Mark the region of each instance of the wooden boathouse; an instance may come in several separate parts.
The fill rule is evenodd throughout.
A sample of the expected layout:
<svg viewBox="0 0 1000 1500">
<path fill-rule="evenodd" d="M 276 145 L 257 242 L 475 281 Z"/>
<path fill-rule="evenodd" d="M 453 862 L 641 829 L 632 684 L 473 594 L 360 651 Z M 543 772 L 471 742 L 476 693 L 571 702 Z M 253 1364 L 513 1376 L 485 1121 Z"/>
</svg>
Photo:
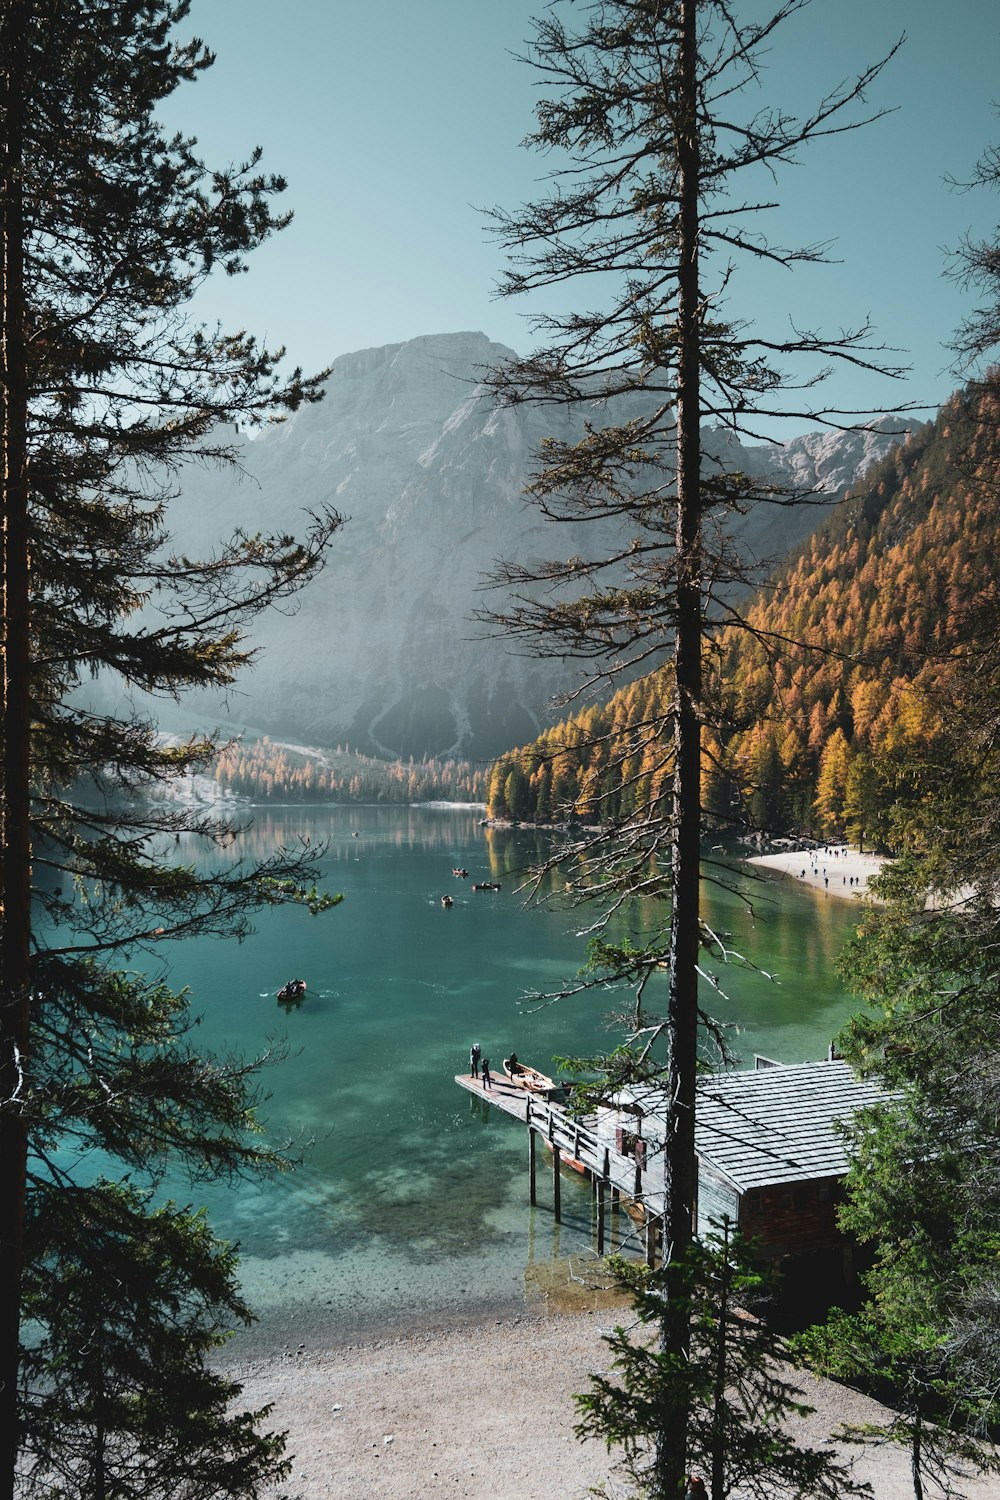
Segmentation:
<svg viewBox="0 0 1000 1500">
<path fill-rule="evenodd" d="M 695 1231 L 704 1235 L 713 1220 L 729 1217 L 769 1261 L 785 1263 L 792 1257 L 808 1257 L 817 1270 L 842 1259 L 845 1245 L 835 1219 L 849 1160 L 838 1128 L 860 1109 L 886 1098 L 877 1081 L 858 1079 L 842 1059 L 785 1065 L 758 1058 L 756 1069 L 709 1076 L 699 1082 L 696 1107 L 697 1201 Z M 597 1203 L 597 1250 L 603 1254 L 607 1200 L 614 1210 L 622 1200 L 645 1221 L 645 1258 L 654 1265 L 665 1194 L 663 1149 L 666 1127 L 665 1097 L 661 1089 L 624 1089 L 613 1102 L 582 1120 L 570 1114 L 562 1088 L 547 1095 L 530 1094 L 501 1077 L 490 1091 L 468 1075 L 458 1075 L 455 1082 L 528 1127 L 529 1202 L 537 1202 L 537 1137 L 553 1147 L 552 1192 L 555 1217 L 561 1217 L 560 1159 L 570 1162 L 592 1179 Z"/>
</svg>

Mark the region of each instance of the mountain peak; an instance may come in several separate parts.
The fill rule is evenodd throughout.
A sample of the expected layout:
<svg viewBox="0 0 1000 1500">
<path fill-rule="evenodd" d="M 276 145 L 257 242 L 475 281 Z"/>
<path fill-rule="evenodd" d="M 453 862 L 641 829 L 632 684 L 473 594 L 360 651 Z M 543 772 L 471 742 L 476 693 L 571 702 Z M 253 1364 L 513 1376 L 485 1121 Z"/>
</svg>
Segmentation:
<svg viewBox="0 0 1000 1500">
<path fill-rule="evenodd" d="M 255 666 L 240 685 L 247 720 L 262 729 L 319 744 L 348 743 L 371 754 L 457 753 L 484 758 L 534 737 L 546 719 L 552 695 L 576 685 L 579 667 L 571 661 L 536 661 L 479 634 L 471 616 L 485 603 L 480 577 L 501 557 L 526 560 L 609 544 L 610 527 L 554 528 L 525 503 L 523 491 L 538 444 L 548 434 L 582 435 L 582 421 L 564 408 L 520 407 L 498 411 L 478 386 L 485 369 L 515 355 L 477 330 L 435 334 L 342 355 L 335 361 L 326 398 L 244 445 L 241 465 L 256 485 L 217 471 L 190 471 L 171 515 L 178 548 L 205 551 L 230 529 L 301 531 L 303 511 L 331 503 L 350 520 L 334 540 L 325 572 L 300 597 L 294 614 L 271 613 L 255 625 L 253 644 L 262 648 Z M 726 443 L 726 465 L 761 470 L 794 461 L 794 483 L 807 490 L 846 483 L 890 445 L 838 444 L 839 435 L 820 433 L 771 450 Z M 783 555 L 823 518 L 814 505 L 743 518 L 739 542 L 755 555 Z M 218 716 L 220 706 L 202 702 L 199 717 Z M 611 401 L 605 419 L 622 416 Z"/>
</svg>

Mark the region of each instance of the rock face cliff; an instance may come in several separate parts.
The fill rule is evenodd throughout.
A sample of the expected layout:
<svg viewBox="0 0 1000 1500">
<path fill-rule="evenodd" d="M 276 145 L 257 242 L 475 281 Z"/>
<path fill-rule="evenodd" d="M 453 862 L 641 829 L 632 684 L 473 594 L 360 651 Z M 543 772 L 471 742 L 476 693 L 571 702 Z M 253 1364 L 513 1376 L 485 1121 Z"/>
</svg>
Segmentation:
<svg viewBox="0 0 1000 1500">
<path fill-rule="evenodd" d="M 484 602 L 480 576 L 499 556 L 523 560 L 569 553 L 565 528 L 553 528 L 527 506 L 521 494 L 533 451 L 544 436 L 572 432 L 566 412 L 533 408 L 496 412 L 475 385 L 483 370 L 511 353 L 477 333 L 430 336 L 345 356 L 336 362 L 326 400 L 242 446 L 243 480 L 221 472 L 194 470 L 182 476 L 183 490 L 171 512 L 175 544 L 187 552 L 208 548 L 231 529 L 301 531 L 304 511 L 329 501 L 349 520 L 335 541 L 328 566 L 289 615 L 273 613 L 258 623 L 253 637 L 262 654 L 224 713 L 272 734 L 328 746 L 345 741 L 367 753 L 409 756 L 452 752 L 480 759 L 532 738 L 545 723 L 551 696 L 577 679 L 578 665 L 514 654 L 507 642 L 486 638 L 470 617 Z M 812 434 L 781 448 L 740 449 L 721 434 L 710 437 L 728 465 L 781 473 L 805 489 L 839 490 L 891 445 L 893 436 Z M 754 556 L 781 556 L 820 522 L 822 509 L 810 506 L 742 519 L 741 542 Z M 204 700 L 191 706 L 203 722 L 221 710 Z"/>
</svg>

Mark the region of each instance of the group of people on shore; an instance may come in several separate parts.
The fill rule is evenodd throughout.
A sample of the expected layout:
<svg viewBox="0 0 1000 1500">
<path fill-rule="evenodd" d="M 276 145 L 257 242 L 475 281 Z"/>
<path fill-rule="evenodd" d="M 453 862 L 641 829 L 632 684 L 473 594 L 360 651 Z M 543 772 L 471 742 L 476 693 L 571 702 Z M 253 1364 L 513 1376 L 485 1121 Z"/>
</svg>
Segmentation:
<svg viewBox="0 0 1000 1500">
<path fill-rule="evenodd" d="M 818 880 L 822 877 L 825 888 L 829 889 L 829 877 L 827 873 L 827 867 L 823 866 L 821 871 L 819 865 L 815 863 L 811 866 L 811 875 Z M 853 875 L 849 876 L 845 874 L 842 878 L 842 884 L 852 887 L 856 885 L 860 888 L 862 881 L 862 877 Z M 804 879 L 808 871 L 803 867 L 800 873 L 800 878 Z"/>
</svg>

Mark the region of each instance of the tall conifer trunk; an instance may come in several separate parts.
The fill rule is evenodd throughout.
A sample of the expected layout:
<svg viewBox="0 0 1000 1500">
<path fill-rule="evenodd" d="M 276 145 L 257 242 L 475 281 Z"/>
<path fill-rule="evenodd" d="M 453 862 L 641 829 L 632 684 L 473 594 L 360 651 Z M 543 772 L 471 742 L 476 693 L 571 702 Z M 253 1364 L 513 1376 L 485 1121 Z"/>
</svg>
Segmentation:
<svg viewBox="0 0 1000 1500">
<path fill-rule="evenodd" d="M 5 6 L 0 59 L 3 135 L 0 151 L 2 238 L 0 281 L 0 358 L 2 362 L 2 592 L 3 614 L 2 659 L 3 733 L 1 802 L 3 850 L 0 860 L 0 1258 L 0 1500 L 13 1495 L 18 1442 L 17 1388 L 21 1279 L 23 1256 L 26 1158 L 25 1100 L 31 960 L 30 931 L 31 847 L 29 816 L 29 571 L 26 426 L 27 396 L 24 314 L 24 223 L 22 183 L 24 54 L 27 0 L 13 0 Z"/>
<path fill-rule="evenodd" d="M 715 416 L 732 435 L 753 434 L 756 420 L 788 416 L 775 393 L 803 387 L 774 360 L 801 356 L 811 388 L 816 357 L 898 374 L 872 357 L 868 325 L 838 335 L 758 336 L 708 314 L 740 258 L 791 266 L 824 260 L 823 246 L 777 246 L 753 227 L 753 215 L 774 207 L 737 188 L 746 172 L 777 171 L 809 140 L 851 131 L 878 118 L 865 96 L 893 52 L 830 91 L 803 117 L 738 96 L 760 88 L 758 58 L 775 29 L 802 7 L 793 3 L 742 26 L 726 0 L 613 0 L 576 8 L 568 0 L 545 7 L 529 57 L 550 95 L 538 103 L 530 146 L 557 153 L 548 191 L 516 212 L 493 211 L 491 220 L 512 261 L 500 289 L 505 296 L 539 293 L 556 285 L 607 286 L 607 299 L 538 317 L 546 346 L 497 366 L 487 384 L 504 406 L 533 401 L 576 413 L 581 430 L 547 438 L 527 491 L 545 517 L 575 525 L 598 520 L 619 528 L 614 541 L 566 558 L 499 563 L 487 582 L 512 591 L 511 606 L 479 617 L 537 642 L 540 658 L 565 653 L 588 664 L 580 693 L 653 669 L 669 651 L 675 680 L 668 712 L 656 694 L 632 714 L 632 686 L 620 701 L 628 726 L 576 722 L 565 738 L 599 779 L 577 799 L 551 794 L 577 812 L 588 797 L 600 808 L 605 837 L 571 835 L 535 867 L 535 877 L 572 869 L 571 902 L 595 900 L 603 911 L 589 931 L 600 934 L 630 900 L 660 891 L 660 870 L 669 862 L 666 1024 L 641 1010 L 649 978 L 660 979 L 664 922 L 650 921 L 643 946 L 596 940 L 586 989 L 625 979 L 636 990 L 631 1060 L 604 1058 L 609 1091 L 617 1094 L 625 1078 L 665 1086 L 669 1112 L 664 1150 L 664 1273 L 645 1306 L 659 1326 L 654 1398 L 646 1360 L 623 1364 L 623 1391 L 600 1390 L 591 1407 L 593 1430 L 624 1446 L 634 1475 L 653 1500 L 680 1500 L 695 1421 L 690 1376 L 694 1214 L 697 1198 L 695 1128 L 700 910 L 702 651 L 708 630 L 745 623 L 731 601 L 757 572 L 735 543 L 729 519 L 759 502 L 777 506 L 800 498 L 794 487 L 701 465 L 701 416 Z M 669 751 L 674 759 L 668 818 L 659 789 Z M 597 390 L 607 408 L 608 426 L 592 425 Z M 529 763 L 520 754 L 501 765 L 500 781 Z M 575 28 L 552 11 L 585 13 Z M 727 1482 L 716 1462 L 713 1490 Z"/>
<path fill-rule="evenodd" d="M 699 922 L 700 789 L 700 722 L 702 623 L 700 480 L 700 315 L 698 302 L 699 160 L 697 109 L 697 0 L 682 0 L 676 88 L 679 218 L 677 434 L 675 689 L 672 880 L 668 1006 L 670 1127 L 665 1147 L 665 1184 L 664 1261 L 682 1263 L 691 1244 L 696 1179 L 694 1129 L 697 1040 L 697 965 Z M 690 1406 L 685 1381 L 674 1382 L 674 1401 L 658 1437 L 655 1460 L 657 1500 L 673 1500 L 683 1494 Z M 679 1276 L 671 1280 L 661 1326 L 661 1349 L 685 1368 L 690 1352 L 690 1297 Z"/>
<path fill-rule="evenodd" d="M 712 1429 L 710 1486 L 711 1500 L 727 1500 L 727 1463 L 726 1398 L 729 1382 L 728 1355 L 729 1325 L 731 1314 L 733 1271 L 732 1248 L 730 1221 L 727 1216 L 722 1225 L 722 1242 L 719 1266 L 717 1328 L 715 1334 L 715 1369 L 711 1425 Z"/>
</svg>

